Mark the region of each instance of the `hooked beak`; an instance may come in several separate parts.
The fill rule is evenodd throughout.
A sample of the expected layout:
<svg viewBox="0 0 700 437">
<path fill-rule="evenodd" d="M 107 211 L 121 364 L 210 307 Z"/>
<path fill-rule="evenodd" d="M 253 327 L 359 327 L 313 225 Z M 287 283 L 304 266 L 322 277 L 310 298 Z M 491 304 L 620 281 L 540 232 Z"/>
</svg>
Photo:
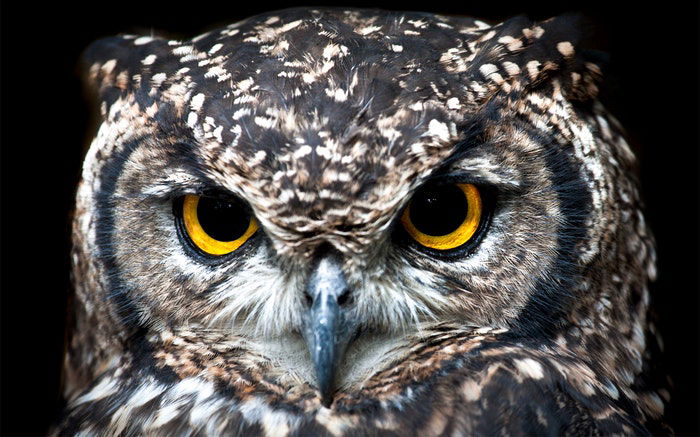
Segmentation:
<svg viewBox="0 0 700 437">
<path fill-rule="evenodd" d="M 311 303 L 304 322 L 303 333 L 315 370 L 318 386 L 323 406 L 328 407 L 332 404 L 336 371 L 342 359 L 349 342 L 355 332 L 356 324 L 347 319 L 347 310 L 342 307 L 348 295 L 348 287 L 338 259 L 334 254 L 329 254 L 320 258 L 312 270 L 307 286 L 306 291 Z"/>
</svg>

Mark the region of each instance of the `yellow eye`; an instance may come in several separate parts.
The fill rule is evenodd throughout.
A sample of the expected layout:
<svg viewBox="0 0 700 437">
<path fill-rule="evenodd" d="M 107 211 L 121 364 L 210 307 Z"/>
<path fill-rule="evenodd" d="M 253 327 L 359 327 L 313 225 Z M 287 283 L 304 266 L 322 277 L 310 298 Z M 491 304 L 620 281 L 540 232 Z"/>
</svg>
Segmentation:
<svg viewBox="0 0 700 437">
<path fill-rule="evenodd" d="M 210 197 L 205 197 L 193 195 L 186 195 L 183 202 L 182 211 L 182 220 L 187 233 L 194 245 L 204 252 L 211 255 L 223 255 L 233 252 L 248 240 L 258 230 L 258 224 L 254 217 L 238 202 L 229 202 Z"/>
<path fill-rule="evenodd" d="M 401 221 L 406 231 L 416 242 L 428 248 L 443 251 L 460 247 L 472 239 L 478 228 L 482 217 L 482 200 L 478 188 L 471 184 L 431 184 L 418 190 L 401 217 Z"/>
</svg>

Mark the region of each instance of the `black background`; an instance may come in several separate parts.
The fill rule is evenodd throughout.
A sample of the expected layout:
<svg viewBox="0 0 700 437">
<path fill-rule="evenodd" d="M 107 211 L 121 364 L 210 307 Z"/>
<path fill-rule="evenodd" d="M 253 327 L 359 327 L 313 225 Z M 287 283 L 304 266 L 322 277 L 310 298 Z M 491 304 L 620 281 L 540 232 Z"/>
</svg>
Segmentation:
<svg viewBox="0 0 700 437">
<path fill-rule="evenodd" d="M 63 347 L 63 325 L 69 282 L 69 218 L 83 153 L 94 130 L 90 116 L 91 104 L 84 95 L 78 68 L 79 53 L 96 38 L 125 32 L 185 37 L 265 11 L 294 5 L 268 2 L 217 5 L 199 2 L 178 8 L 173 2 L 107 2 L 81 7 L 58 2 L 41 6 L 33 2 L 2 3 L 1 187 L 2 345 L 2 434 L 44 434 L 59 407 L 60 366 Z M 386 3 L 351 2 L 348 6 L 422 10 L 473 16 L 496 22 L 521 13 L 538 20 L 570 11 L 580 11 L 590 24 L 589 46 L 609 52 L 611 60 L 601 99 L 629 130 L 629 138 L 640 159 L 642 189 L 647 205 L 647 218 L 657 238 L 660 276 L 655 288 L 654 304 L 659 314 L 661 330 L 665 340 L 667 367 L 675 383 L 670 421 L 679 435 L 698 434 L 698 68 L 698 5 L 664 2 L 645 8 L 631 3 L 627 8 L 608 2 L 567 3 L 539 2 L 506 3 L 491 1 L 451 4 L 434 1 L 421 5 L 396 2 Z"/>
</svg>

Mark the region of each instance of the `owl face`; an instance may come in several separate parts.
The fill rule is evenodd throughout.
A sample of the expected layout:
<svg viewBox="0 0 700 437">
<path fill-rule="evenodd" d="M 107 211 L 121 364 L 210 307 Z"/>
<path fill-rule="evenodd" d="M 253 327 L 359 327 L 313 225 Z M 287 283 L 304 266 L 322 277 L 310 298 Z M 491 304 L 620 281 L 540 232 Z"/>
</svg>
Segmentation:
<svg viewBox="0 0 700 437">
<path fill-rule="evenodd" d="M 245 342 L 245 346 L 270 359 L 278 372 L 319 387 L 324 397 L 336 386 L 359 384 L 381 362 L 391 361 L 398 346 L 434 323 L 499 328 L 517 332 L 549 332 L 589 283 L 581 279 L 585 268 L 595 279 L 599 268 L 589 262 L 599 254 L 605 191 L 591 193 L 610 176 L 601 164 L 613 158 L 625 165 L 633 159 L 627 149 L 615 153 L 596 145 L 596 137 L 610 132 L 589 114 L 598 67 L 574 50 L 575 36 L 565 32 L 565 20 L 530 25 L 519 18 L 493 27 L 475 20 L 410 13 L 376 15 L 360 11 L 311 11 L 298 9 L 256 17 L 188 41 L 126 36 L 99 41 L 86 53 L 92 79 L 99 87 L 104 121 L 87 157 L 80 197 L 85 212 L 80 231 L 100 273 L 111 316 L 123 329 L 180 330 L 216 333 Z"/>
</svg>

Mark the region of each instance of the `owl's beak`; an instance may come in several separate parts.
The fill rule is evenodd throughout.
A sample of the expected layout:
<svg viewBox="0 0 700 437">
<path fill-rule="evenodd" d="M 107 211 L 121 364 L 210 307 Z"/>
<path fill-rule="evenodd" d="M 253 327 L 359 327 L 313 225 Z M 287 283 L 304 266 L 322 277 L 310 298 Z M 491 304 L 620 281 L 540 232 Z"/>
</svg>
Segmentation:
<svg viewBox="0 0 700 437">
<path fill-rule="evenodd" d="M 348 287 L 337 256 L 331 254 L 320 258 L 315 265 L 310 275 L 306 290 L 307 295 L 311 303 L 304 324 L 303 333 L 316 373 L 318 388 L 320 392 L 323 406 L 329 407 L 332 403 L 334 388 L 334 381 L 338 365 L 342 359 L 348 344 L 355 331 L 355 324 L 347 319 L 347 310 L 342 307 L 348 295 Z"/>
</svg>

